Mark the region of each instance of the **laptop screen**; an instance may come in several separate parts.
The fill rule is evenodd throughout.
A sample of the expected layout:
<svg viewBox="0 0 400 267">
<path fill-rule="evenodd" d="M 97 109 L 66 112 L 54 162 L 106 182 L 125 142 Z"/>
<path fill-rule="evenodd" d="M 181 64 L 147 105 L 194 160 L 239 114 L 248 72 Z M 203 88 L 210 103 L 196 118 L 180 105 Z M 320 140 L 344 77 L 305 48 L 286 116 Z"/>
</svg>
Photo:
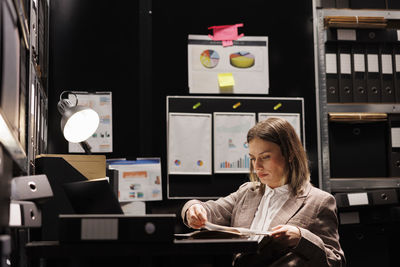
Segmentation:
<svg viewBox="0 0 400 267">
<path fill-rule="evenodd" d="M 123 214 L 120 204 L 118 200 L 112 190 L 110 185 L 106 179 L 102 179 L 100 180 L 93 180 L 83 181 L 68 183 L 63 184 L 63 188 L 76 214 Z"/>
</svg>

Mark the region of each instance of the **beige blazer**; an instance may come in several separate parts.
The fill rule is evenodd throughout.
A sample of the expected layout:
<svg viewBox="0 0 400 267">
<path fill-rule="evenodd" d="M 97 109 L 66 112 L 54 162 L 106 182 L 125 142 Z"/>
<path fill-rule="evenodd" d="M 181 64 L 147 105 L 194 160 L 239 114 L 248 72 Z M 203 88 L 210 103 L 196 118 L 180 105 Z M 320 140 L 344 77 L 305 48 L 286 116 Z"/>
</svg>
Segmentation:
<svg viewBox="0 0 400 267">
<path fill-rule="evenodd" d="M 287 201 L 271 222 L 270 229 L 281 224 L 287 224 L 297 226 L 300 230 L 302 236 L 298 245 L 294 248 L 289 249 L 281 246 L 276 242 L 268 238 L 264 238 L 260 243 L 258 252 L 254 254 L 245 254 L 238 257 L 235 262 L 235 266 L 345 266 L 345 261 L 344 254 L 339 243 L 337 212 L 335 199 L 331 194 L 314 187 L 308 182 L 303 188 L 302 193 L 296 196 L 291 195 Z M 250 227 L 263 194 L 259 184 L 249 182 L 242 185 L 236 192 L 232 193 L 226 197 L 204 202 L 197 200 L 190 200 L 184 206 L 181 213 L 183 220 L 187 225 L 185 216 L 187 209 L 192 205 L 198 203 L 203 205 L 207 212 L 207 217 L 210 222 L 222 225 L 227 225 L 235 227 Z"/>
</svg>

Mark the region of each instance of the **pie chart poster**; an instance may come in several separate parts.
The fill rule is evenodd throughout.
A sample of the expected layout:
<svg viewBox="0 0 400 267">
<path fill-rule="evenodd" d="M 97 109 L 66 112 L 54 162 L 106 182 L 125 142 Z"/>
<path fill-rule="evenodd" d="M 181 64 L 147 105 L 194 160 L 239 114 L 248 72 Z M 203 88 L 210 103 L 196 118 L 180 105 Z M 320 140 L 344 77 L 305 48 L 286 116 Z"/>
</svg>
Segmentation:
<svg viewBox="0 0 400 267">
<path fill-rule="evenodd" d="M 214 41 L 205 35 L 189 35 L 188 40 L 188 75 L 189 89 L 190 93 L 211 94 L 229 93 L 238 94 L 262 94 L 264 95 L 269 93 L 269 77 L 268 54 L 268 37 L 256 36 L 245 36 L 233 42 L 233 46 L 223 46 L 221 41 Z M 219 84 L 218 74 L 227 73 L 232 74 L 233 80 L 232 88 L 228 91 Z"/>
</svg>

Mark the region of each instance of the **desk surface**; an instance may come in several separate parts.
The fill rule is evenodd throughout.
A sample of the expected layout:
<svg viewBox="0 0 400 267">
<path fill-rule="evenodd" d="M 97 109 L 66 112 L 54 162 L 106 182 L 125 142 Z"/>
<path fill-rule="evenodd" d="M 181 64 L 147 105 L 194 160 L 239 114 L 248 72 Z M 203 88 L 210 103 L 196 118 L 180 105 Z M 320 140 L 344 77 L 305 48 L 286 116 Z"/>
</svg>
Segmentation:
<svg viewBox="0 0 400 267">
<path fill-rule="evenodd" d="M 116 257 L 122 256 L 147 255 L 226 255 L 243 252 L 251 253 L 257 251 L 258 241 L 242 239 L 213 239 L 191 240 L 175 240 L 170 243 L 130 243 L 110 242 L 60 243 L 57 241 L 40 241 L 30 242 L 26 244 L 26 248 L 27 256 L 32 259 L 44 258 L 49 259 L 56 259 L 76 257 L 81 258 L 100 257 L 104 255 Z"/>
</svg>

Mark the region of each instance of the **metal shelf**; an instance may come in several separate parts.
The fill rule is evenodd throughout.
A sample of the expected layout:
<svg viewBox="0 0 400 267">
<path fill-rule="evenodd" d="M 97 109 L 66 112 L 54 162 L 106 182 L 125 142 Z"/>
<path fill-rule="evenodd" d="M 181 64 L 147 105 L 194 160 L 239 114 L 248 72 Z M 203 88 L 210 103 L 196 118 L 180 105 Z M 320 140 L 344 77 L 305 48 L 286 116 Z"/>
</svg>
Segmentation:
<svg viewBox="0 0 400 267">
<path fill-rule="evenodd" d="M 394 10 L 376 10 L 354 9 L 323 9 L 323 15 L 326 16 L 366 16 L 379 17 L 383 17 L 386 19 L 400 19 L 400 11 Z"/>
<path fill-rule="evenodd" d="M 359 103 L 361 104 L 353 103 L 346 103 L 342 104 L 336 103 L 334 104 L 328 104 L 327 107 L 327 111 L 330 112 L 362 112 L 369 113 L 367 112 L 384 113 L 400 113 L 400 103 L 386 104 L 375 103 L 373 104 Z"/>
<path fill-rule="evenodd" d="M 382 177 L 364 178 L 330 178 L 331 190 L 333 192 L 350 192 L 366 190 L 379 189 L 396 188 L 400 188 L 400 177 Z"/>
<path fill-rule="evenodd" d="M 386 10 L 362 10 L 340 9 L 321 9 L 315 8 L 315 1 L 313 14 L 314 30 L 315 73 L 316 95 L 317 107 L 318 149 L 319 184 L 320 188 L 329 192 L 348 191 L 382 188 L 400 188 L 400 178 L 387 177 L 369 178 L 330 178 L 329 134 L 328 129 L 329 125 L 328 116 L 328 112 L 357 112 L 392 113 L 400 113 L 400 103 L 336 103 L 332 104 L 327 102 L 326 74 L 325 61 L 325 44 L 327 40 L 327 34 L 324 22 L 324 17 L 329 16 L 360 16 L 383 17 L 386 19 L 395 19 L 400 20 L 400 11 Z"/>
</svg>

